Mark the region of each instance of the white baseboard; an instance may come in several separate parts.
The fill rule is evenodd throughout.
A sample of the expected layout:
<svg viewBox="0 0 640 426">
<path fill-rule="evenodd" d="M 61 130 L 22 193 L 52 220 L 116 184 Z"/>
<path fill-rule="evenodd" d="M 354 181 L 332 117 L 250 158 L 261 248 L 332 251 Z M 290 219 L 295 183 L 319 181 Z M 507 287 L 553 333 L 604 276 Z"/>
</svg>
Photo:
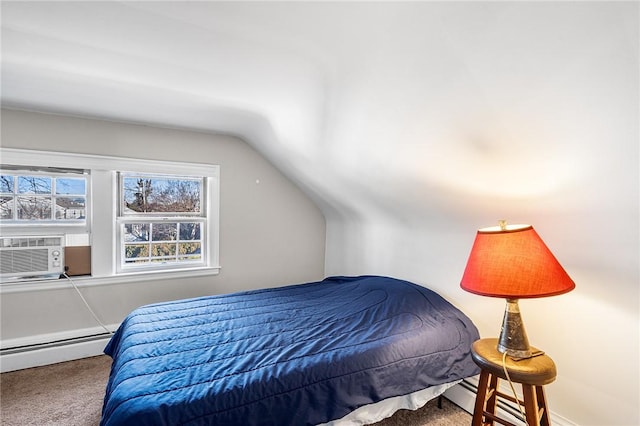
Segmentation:
<svg viewBox="0 0 640 426">
<path fill-rule="evenodd" d="M 467 388 L 464 383 L 460 383 L 446 390 L 442 395 L 469 413 L 473 414 L 475 402 L 476 393 Z"/>
<path fill-rule="evenodd" d="M 6 354 L 0 355 L 0 372 L 3 373 L 28 368 L 52 364 L 95 356 L 103 354 L 103 351 L 109 338 L 104 339 L 78 343 L 69 344 L 62 346 L 44 348 L 31 350 L 23 352 Z"/>
<path fill-rule="evenodd" d="M 94 356 L 101 355 L 110 337 L 102 327 L 94 327 L 92 328 L 82 329 L 4 340 L 0 344 L 0 373 L 62 362 Z M 109 330 L 117 330 L 118 324 L 108 325 Z"/>
<path fill-rule="evenodd" d="M 465 380 L 459 384 L 452 387 L 445 391 L 444 396 L 451 401 L 472 415 L 474 409 L 478 380 L 477 376 Z M 512 413 L 518 414 L 518 409 L 516 405 L 507 401 L 499 403 L 497 412 L 498 416 L 515 424 L 525 426 L 525 422 L 516 417 Z M 569 420 L 550 411 L 551 423 L 556 426 L 577 426 L 577 424 Z"/>
</svg>

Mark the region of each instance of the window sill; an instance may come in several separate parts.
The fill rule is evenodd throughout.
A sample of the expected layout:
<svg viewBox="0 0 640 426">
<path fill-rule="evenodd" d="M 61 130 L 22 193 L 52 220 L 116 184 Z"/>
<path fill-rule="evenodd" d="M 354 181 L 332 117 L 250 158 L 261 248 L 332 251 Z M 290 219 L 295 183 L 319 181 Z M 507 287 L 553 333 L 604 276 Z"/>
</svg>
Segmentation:
<svg viewBox="0 0 640 426">
<path fill-rule="evenodd" d="M 153 271 L 130 273 L 122 273 L 117 275 L 100 277 L 86 276 L 70 277 L 78 287 L 90 287 L 104 285 L 135 283 L 145 281 L 152 281 L 205 276 L 213 276 L 219 274 L 221 267 L 207 267 L 188 269 L 165 271 Z M 67 288 L 71 285 L 67 279 L 61 278 L 62 279 L 25 280 L 14 282 L 9 282 L 0 284 L 0 294 L 50 290 L 54 290 Z"/>
</svg>

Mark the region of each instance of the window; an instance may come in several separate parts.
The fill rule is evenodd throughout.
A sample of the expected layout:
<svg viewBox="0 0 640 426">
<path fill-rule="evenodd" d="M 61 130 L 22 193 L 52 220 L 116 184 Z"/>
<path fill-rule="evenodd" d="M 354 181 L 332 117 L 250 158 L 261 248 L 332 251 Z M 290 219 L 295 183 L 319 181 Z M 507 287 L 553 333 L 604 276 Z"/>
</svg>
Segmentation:
<svg viewBox="0 0 640 426">
<path fill-rule="evenodd" d="M 18 167 L 4 166 L 0 173 L 0 224 L 18 226 L 41 225 L 85 225 L 88 211 L 88 178 L 82 170 L 69 170 L 65 172 L 53 172 L 46 169 L 40 169 L 25 170 Z"/>
<path fill-rule="evenodd" d="M 206 204 L 204 200 L 206 181 L 204 177 L 189 177 L 132 173 L 119 173 L 119 245 L 120 271 L 194 266 L 203 264 L 203 253 L 206 230 Z"/>
<path fill-rule="evenodd" d="M 5 148 L 0 148 L 0 223 L 3 237 L 13 238 L 27 236 L 62 236 L 65 248 L 89 246 L 91 255 L 91 275 L 78 277 L 79 282 L 101 284 L 135 282 L 162 278 L 218 274 L 219 222 L 219 165 L 175 162 Z M 30 289 L 54 288 L 65 285 L 57 280 L 45 282 L 22 280 L 18 283 L 0 282 L 0 292 Z"/>
</svg>

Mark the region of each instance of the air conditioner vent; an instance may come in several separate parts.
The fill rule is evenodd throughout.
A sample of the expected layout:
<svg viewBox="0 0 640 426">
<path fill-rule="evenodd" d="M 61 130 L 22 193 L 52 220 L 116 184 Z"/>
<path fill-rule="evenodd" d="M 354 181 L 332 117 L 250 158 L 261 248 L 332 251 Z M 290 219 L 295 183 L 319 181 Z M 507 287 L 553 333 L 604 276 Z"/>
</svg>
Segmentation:
<svg viewBox="0 0 640 426">
<path fill-rule="evenodd" d="M 63 236 L 25 236 L 23 237 L 6 237 L 0 238 L 0 276 L 3 282 L 13 281 L 23 279 L 32 279 L 57 278 L 64 271 Z"/>
</svg>

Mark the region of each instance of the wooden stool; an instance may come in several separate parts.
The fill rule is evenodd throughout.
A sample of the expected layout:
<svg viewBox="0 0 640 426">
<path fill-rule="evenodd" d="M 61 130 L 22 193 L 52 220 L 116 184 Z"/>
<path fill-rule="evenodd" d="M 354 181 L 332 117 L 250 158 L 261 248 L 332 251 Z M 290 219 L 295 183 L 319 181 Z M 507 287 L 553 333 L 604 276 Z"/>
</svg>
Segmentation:
<svg viewBox="0 0 640 426">
<path fill-rule="evenodd" d="M 472 426 L 494 425 L 494 422 L 509 426 L 515 426 L 515 424 L 495 416 L 497 399 L 499 397 L 515 402 L 519 401 L 524 408 L 527 424 L 531 426 L 551 426 L 547 402 L 543 386 L 554 381 L 556 377 L 556 367 L 552 359 L 545 355 L 541 355 L 518 361 L 506 356 L 506 367 L 512 382 L 522 384 L 524 401 L 517 400 L 512 396 L 499 392 L 499 379 L 506 379 L 502 364 L 503 354 L 497 350 L 497 338 L 478 340 L 472 344 L 472 358 L 481 370 L 473 417 Z"/>
</svg>

